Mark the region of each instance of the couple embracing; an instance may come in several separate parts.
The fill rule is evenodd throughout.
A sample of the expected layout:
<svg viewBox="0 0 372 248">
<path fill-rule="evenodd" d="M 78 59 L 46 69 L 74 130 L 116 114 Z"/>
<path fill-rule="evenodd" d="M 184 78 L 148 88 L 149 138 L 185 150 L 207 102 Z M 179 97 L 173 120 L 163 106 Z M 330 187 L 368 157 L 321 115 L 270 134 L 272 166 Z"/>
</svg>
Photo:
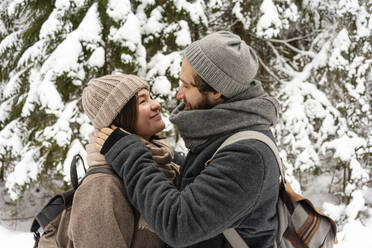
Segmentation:
<svg viewBox="0 0 372 248">
<path fill-rule="evenodd" d="M 157 134 L 166 127 L 159 112 L 161 105 L 151 98 L 147 82 L 134 75 L 109 75 L 91 80 L 83 92 L 82 101 L 84 110 L 97 130 L 91 137 L 87 148 L 89 168 L 112 167 L 118 176 L 98 173 L 86 178 L 75 194 L 69 229 L 69 236 L 76 247 L 232 247 L 222 234 L 226 229 L 235 228 L 249 247 L 274 247 L 278 225 L 276 206 L 279 192 L 279 169 L 274 155 L 265 144 L 256 140 L 241 140 L 223 148 L 210 160 L 221 144 L 233 134 L 245 130 L 259 131 L 274 140 L 270 128 L 277 120 L 279 106 L 276 100 L 265 93 L 259 81 L 255 80 L 259 65 L 255 52 L 238 36 L 226 31 L 219 31 L 194 42 L 185 49 L 180 75 L 181 85 L 176 97 L 183 102 L 172 112 L 170 120 L 179 130 L 189 152 L 185 158 L 168 147 Z M 113 126 L 119 127 L 114 130 L 109 127 Z"/>
</svg>

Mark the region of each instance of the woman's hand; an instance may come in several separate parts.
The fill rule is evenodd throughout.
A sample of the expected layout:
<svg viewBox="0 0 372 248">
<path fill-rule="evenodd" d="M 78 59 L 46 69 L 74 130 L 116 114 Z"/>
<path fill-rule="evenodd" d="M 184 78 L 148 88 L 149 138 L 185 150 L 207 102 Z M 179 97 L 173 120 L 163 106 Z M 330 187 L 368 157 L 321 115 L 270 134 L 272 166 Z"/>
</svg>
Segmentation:
<svg viewBox="0 0 372 248">
<path fill-rule="evenodd" d="M 106 140 L 113 131 L 113 129 L 109 128 L 103 128 L 100 130 L 96 130 L 95 133 L 95 144 L 98 151 L 101 151 L 103 145 Z"/>
<path fill-rule="evenodd" d="M 95 140 L 96 148 L 99 150 L 97 151 L 101 151 L 101 150 L 105 142 L 112 132 L 117 128 L 115 125 L 111 125 L 111 128 L 103 128 L 100 130 L 96 130 L 95 133 Z M 119 129 L 125 133 L 130 134 L 132 134 L 121 128 Z"/>
</svg>

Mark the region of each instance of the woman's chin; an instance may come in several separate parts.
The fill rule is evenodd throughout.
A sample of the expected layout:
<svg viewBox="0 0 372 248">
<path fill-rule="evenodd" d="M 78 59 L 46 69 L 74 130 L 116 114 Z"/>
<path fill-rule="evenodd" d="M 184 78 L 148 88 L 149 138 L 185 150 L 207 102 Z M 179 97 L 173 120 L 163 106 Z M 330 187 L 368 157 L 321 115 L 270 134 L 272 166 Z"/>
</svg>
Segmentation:
<svg viewBox="0 0 372 248">
<path fill-rule="evenodd" d="M 155 125 L 154 124 L 152 128 L 153 134 L 154 135 L 164 130 L 165 128 L 165 124 L 162 120 L 160 121 Z"/>
<path fill-rule="evenodd" d="M 165 127 L 165 123 L 161 120 L 161 122 L 159 124 L 159 131 L 155 132 L 157 133 L 162 131 L 162 129 L 163 131 Z"/>
</svg>

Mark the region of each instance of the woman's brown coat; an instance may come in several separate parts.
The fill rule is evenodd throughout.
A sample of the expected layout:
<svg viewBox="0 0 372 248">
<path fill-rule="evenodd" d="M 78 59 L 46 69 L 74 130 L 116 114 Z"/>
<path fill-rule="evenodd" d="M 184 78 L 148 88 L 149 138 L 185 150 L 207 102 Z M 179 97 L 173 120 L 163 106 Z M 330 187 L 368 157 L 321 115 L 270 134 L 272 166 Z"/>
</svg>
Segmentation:
<svg viewBox="0 0 372 248">
<path fill-rule="evenodd" d="M 135 217 L 134 210 L 131 205 L 126 196 L 126 191 L 122 182 L 119 178 L 114 175 L 101 173 L 91 175 L 86 178 L 76 191 L 72 208 L 68 234 L 73 243 L 74 247 L 81 248 L 96 248 L 94 247 L 117 248 L 121 247 L 126 248 L 132 247 L 135 248 L 159 248 L 165 245 L 156 235 L 146 223 L 142 217 Z M 87 146 L 88 158 L 88 162 L 90 168 L 97 167 L 108 167 L 102 155 L 97 152 L 92 142 Z M 176 166 L 170 162 L 172 156 L 165 160 L 169 162 L 164 165 L 164 154 L 156 154 L 161 155 L 161 160 L 159 166 L 171 180 L 175 180 L 175 176 L 178 174 Z M 151 151 L 154 148 L 155 153 L 159 153 L 159 147 L 168 153 L 169 148 L 156 141 L 157 145 L 144 141 Z M 166 157 L 173 154 L 169 153 Z"/>
</svg>

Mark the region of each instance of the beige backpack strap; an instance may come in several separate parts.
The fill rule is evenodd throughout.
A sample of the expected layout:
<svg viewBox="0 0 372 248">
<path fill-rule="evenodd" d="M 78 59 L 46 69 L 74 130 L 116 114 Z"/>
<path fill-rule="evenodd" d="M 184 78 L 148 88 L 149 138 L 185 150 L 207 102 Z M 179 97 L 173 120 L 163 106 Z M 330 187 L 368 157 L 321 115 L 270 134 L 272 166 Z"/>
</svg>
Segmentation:
<svg viewBox="0 0 372 248">
<path fill-rule="evenodd" d="M 274 142 L 267 136 L 259 132 L 255 131 L 241 131 L 231 136 L 222 143 L 222 144 L 208 161 L 208 164 L 212 160 L 219 150 L 229 145 L 242 140 L 251 139 L 255 139 L 260 141 L 264 143 L 270 147 L 274 154 L 278 163 L 281 177 L 283 185 L 285 182 L 285 173 L 281 158 L 280 158 L 278 149 Z M 249 247 L 238 233 L 235 228 L 231 228 L 224 231 L 223 233 L 225 237 L 233 248 L 249 248 Z M 276 242 L 274 245 L 276 246 Z"/>
<path fill-rule="evenodd" d="M 281 177 L 283 183 L 285 183 L 285 170 L 280 157 L 278 148 L 277 147 L 273 141 L 267 136 L 257 131 L 252 131 L 248 130 L 250 131 L 242 131 L 235 134 L 226 139 L 213 155 L 208 161 L 209 162 L 212 160 L 219 150 L 229 145 L 242 140 L 251 139 L 255 139 L 260 141 L 264 143 L 270 147 L 274 154 L 278 163 Z"/>
<path fill-rule="evenodd" d="M 225 230 L 223 233 L 225 237 L 233 248 L 249 248 L 249 247 L 241 237 L 238 233 L 235 228 L 232 228 Z"/>
</svg>

